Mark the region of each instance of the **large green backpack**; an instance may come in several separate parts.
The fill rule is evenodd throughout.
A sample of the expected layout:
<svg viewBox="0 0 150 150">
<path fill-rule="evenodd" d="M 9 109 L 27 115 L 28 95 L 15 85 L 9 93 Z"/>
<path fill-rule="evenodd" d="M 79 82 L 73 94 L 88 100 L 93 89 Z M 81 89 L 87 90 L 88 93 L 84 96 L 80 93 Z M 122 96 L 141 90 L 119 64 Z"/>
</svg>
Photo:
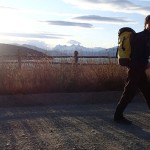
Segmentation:
<svg viewBox="0 0 150 150">
<path fill-rule="evenodd" d="M 120 29 L 118 33 L 118 41 L 117 56 L 119 65 L 129 67 L 130 65 L 131 55 L 133 47 L 133 39 L 135 35 L 136 32 L 131 28 L 127 27 L 124 27 Z"/>
</svg>

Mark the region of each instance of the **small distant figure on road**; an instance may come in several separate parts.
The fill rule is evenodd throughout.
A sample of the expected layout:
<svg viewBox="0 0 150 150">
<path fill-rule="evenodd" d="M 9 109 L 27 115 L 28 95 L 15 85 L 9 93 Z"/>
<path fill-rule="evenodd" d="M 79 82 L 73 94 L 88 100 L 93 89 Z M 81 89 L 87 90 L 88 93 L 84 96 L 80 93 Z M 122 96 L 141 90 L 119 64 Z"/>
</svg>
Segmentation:
<svg viewBox="0 0 150 150">
<path fill-rule="evenodd" d="M 145 72 L 149 65 L 148 58 L 149 60 L 150 52 L 150 15 L 149 15 L 145 18 L 144 29 L 144 30 L 138 33 L 136 33 L 133 42 L 133 51 L 132 51 L 130 64 L 128 68 L 128 75 L 124 89 L 124 90 L 120 99 L 117 105 L 117 107 L 114 116 L 114 121 L 118 123 L 120 123 L 131 124 L 132 122 L 124 117 L 123 113 L 125 110 L 127 106 L 132 100 L 138 91 L 140 91 L 143 95 L 146 101 L 149 108 L 150 110 L 150 88 L 147 76 Z"/>
<path fill-rule="evenodd" d="M 76 65 L 78 62 L 78 51 L 74 51 L 74 59 Z"/>
</svg>

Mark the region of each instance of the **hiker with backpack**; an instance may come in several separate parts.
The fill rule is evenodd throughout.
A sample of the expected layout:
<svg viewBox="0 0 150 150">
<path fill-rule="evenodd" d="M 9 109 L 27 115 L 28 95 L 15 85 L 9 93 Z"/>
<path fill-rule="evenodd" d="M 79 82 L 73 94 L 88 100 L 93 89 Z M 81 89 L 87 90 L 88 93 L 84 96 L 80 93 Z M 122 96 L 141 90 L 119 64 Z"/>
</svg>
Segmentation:
<svg viewBox="0 0 150 150">
<path fill-rule="evenodd" d="M 118 123 L 132 124 L 131 123 L 131 121 L 125 118 L 123 114 L 127 106 L 132 100 L 138 91 L 140 91 L 143 95 L 146 101 L 149 108 L 150 110 L 150 89 L 148 79 L 145 71 L 146 71 L 149 62 L 148 61 L 150 54 L 150 15 L 148 15 L 145 19 L 144 28 L 143 32 L 135 33 L 130 30 L 125 31 L 127 32 L 123 32 L 124 36 L 123 35 L 122 40 L 120 36 L 120 41 L 118 46 L 118 50 L 119 62 L 122 65 L 127 67 L 128 69 L 128 75 L 124 89 L 124 90 L 120 99 L 117 105 L 117 107 L 114 114 L 114 121 Z M 125 51 L 126 46 L 128 46 L 130 52 L 125 53 L 126 49 Z M 130 41 L 130 45 L 124 42 L 127 42 L 128 39 Z M 128 36 L 130 31 L 130 36 Z M 125 56 L 122 55 L 127 55 Z"/>
</svg>

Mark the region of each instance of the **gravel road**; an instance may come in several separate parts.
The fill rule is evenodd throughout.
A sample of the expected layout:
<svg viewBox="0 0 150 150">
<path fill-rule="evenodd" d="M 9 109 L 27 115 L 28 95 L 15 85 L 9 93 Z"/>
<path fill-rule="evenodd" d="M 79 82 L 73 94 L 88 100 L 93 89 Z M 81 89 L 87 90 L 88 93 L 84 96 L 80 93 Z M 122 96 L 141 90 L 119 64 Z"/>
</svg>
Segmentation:
<svg viewBox="0 0 150 150">
<path fill-rule="evenodd" d="M 145 103 L 141 101 L 136 101 L 132 102 L 126 110 L 125 114 L 127 118 L 133 121 L 132 125 L 128 125 L 118 124 L 113 121 L 113 115 L 117 102 L 111 101 L 113 102 L 106 102 L 95 104 L 71 104 L 49 105 L 27 106 L 23 107 L 19 106 L 7 107 L 0 107 L 0 150 L 150 150 L 150 114 L 148 109 Z"/>
</svg>

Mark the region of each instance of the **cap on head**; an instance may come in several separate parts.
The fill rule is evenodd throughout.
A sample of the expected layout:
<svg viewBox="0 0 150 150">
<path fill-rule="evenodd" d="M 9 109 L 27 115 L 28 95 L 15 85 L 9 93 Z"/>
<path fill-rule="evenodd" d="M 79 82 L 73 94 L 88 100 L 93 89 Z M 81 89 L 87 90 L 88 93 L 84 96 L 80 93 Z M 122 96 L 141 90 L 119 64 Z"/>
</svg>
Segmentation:
<svg viewBox="0 0 150 150">
<path fill-rule="evenodd" d="M 145 18 L 144 27 L 145 29 L 146 27 L 146 25 L 150 19 L 150 15 L 149 15 Z"/>
</svg>

